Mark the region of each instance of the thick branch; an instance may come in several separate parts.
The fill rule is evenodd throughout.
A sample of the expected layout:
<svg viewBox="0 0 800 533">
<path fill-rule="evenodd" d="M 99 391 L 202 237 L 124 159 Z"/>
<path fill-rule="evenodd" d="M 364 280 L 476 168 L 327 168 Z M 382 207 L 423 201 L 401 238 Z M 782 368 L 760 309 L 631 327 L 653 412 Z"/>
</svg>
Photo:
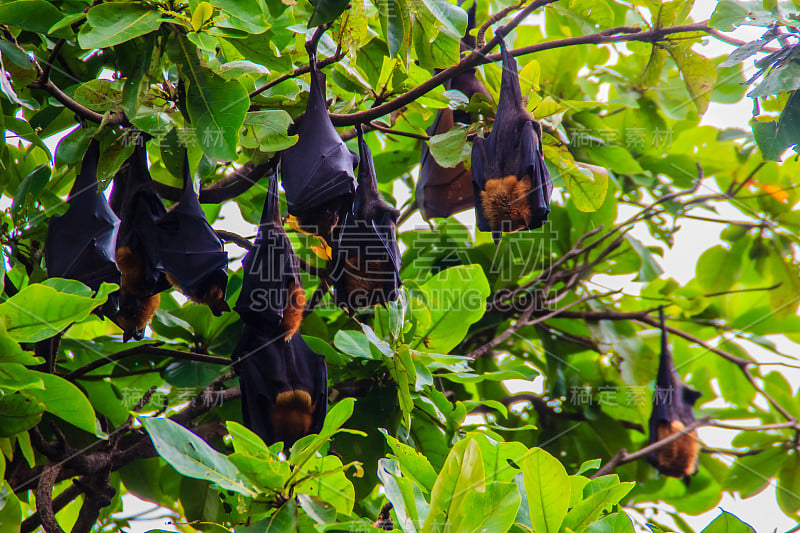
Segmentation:
<svg viewBox="0 0 800 533">
<path fill-rule="evenodd" d="M 52 500 L 52 508 L 55 514 L 73 501 L 82 493 L 82 489 L 74 483 L 67 487 Z M 20 533 L 32 533 L 42 524 L 38 510 L 23 521 L 20 529 Z"/>
<path fill-rule="evenodd" d="M 39 479 L 36 491 L 36 509 L 40 517 L 42 527 L 46 533 L 64 533 L 63 529 L 59 525 L 55 517 L 55 513 L 53 508 L 52 491 L 62 467 L 61 463 L 51 463 L 45 467 Z"/>
<path fill-rule="evenodd" d="M 231 199 L 245 192 L 253 186 L 263 177 L 275 171 L 277 167 L 278 158 L 274 157 L 267 162 L 255 165 L 250 161 L 230 175 L 223 178 L 200 191 L 199 197 L 200 203 L 211 204 L 219 204 Z M 162 198 L 172 201 L 179 201 L 182 193 L 180 188 L 169 186 L 155 181 L 155 186 L 158 193 Z"/>
<path fill-rule="evenodd" d="M 116 353 L 107 355 L 73 371 L 66 375 L 65 379 L 72 380 L 76 379 L 85 374 L 110 363 L 115 362 L 130 356 L 146 354 L 149 355 L 158 355 L 180 359 L 222 365 L 231 365 L 231 360 L 225 357 L 214 356 L 210 355 L 162 348 L 158 347 L 160 343 L 133 347 Z"/>
<path fill-rule="evenodd" d="M 497 31 L 494 38 L 486 45 L 463 59 L 455 66 L 442 70 L 427 81 L 387 102 L 368 110 L 349 114 L 331 114 L 331 118 L 335 126 L 350 126 L 360 123 L 371 121 L 407 105 L 448 80 L 476 66 L 500 60 L 500 54 L 486 55 L 497 44 L 504 28 L 513 29 L 521 20 L 519 16 L 510 23 Z M 511 50 L 513 57 L 551 49 L 588 44 L 600 44 L 633 41 L 653 42 L 660 41 L 670 34 L 704 31 L 709 30 L 704 22 L 692 24 L 641 31 L 637 28 L 627 27 L 614 28 L 590 35 L 556 40 Z M 556 0 L 541 0 L 530 4 L 529 8 L 538 8 Z M 527 15 L 528 9 L 520 13 Z M 614 33 L 625 33 L 622 35 L 614 35 Z"/>
<path fill-rule="evenodd" d="M 283 75 L 267 83 L 263 86 L 250 93 L 249 97 L 251 99 L 265 91 L 289 79 L 295 78 L 310 72 L 310 65 L 295 68 L 292 73 Z M 338 50 L 333 56 L 324 59 L 317 62 L 317 65 L 320 69 L 338 61 L 345 57 L 346 53 L 342 50 Z"/>
<path fill-rule="evenodd" d="M 27 86 L 32 89 L 41 89 L 47 92 L 68 109 L 72 111 L 81 118 L 87 120 L 97 123 L 103 122 L 105 115 L 96 112 L 80 104 L 66 94 L 49 79 L 43 81 L 37 80 Z M 104 123 L 110 126 L 125 126 L 129 125 L 128 118 L 121 112 L 111 116 Z"/>
</svg>

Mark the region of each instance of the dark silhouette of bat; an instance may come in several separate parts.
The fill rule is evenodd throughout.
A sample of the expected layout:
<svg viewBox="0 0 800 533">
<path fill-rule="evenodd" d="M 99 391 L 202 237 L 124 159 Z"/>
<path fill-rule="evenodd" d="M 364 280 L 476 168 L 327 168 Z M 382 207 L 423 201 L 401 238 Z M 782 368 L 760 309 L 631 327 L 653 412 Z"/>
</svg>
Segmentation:
<svg viewBox="0 0 800 533">
<path fill-rule="evenodd" d="M 311 350 L 300 335 L 294 335 L 290 340 L 265 334 L 252 326 L 246 325 L 243 334 L 233 353 L 234 368 L 239 377 L 242 396 L 243 423 L 262 438 L 268 445 L 281 441 L 287 450 L 300 438 L 308 434 L 320 432 L 327 410 L 327 369 L 325 357 Z"/>
<path fill-rule="evenodd" d="M 166 214 L 166 209 L 154 188 L 147 163 L 144 142 L 136 145 L 133 153 L 127 162 L 126 182 L 122 188 L 125 192 L 119 204 L 120 225 L 116 245 L 116 259 L 120 272 L 119 311 L 113 319 L 123 330 L 123 340 L 143 338 L 145 328 L 160 305 L 160 293 L 170 285 L 159 266 L 158 250 L 155 220 Z"/>
<path fill-rule="evenodd" d="M 474 197 L 478 227 L 481 231 L 491 231 L 495 242 L 499 241 L 502 232 L 540 228 L 548 218 L 552 183 L 542 154 L 541 127 L 525 109 L 521 93 L 516 60 L 510 55 L 502 39 L 500 43 L 503 71 L 497 111 L 492 130 L 487 138 L 478 137 L 474 139 L 472 151 L 472 170 Z"/>
<path fill-rule="evenodd" d="M 662 333 L 661 351 L 653 403 L 653 408 L 649 423 L 649 444 L 654 443 L 682 430 L 695 421 L 693 407 L 701 394 L 682 382 L 675 367 L 668 343 L 663 307 L 659 310 Z M 681 478 L 697 473 L 700 444 L 697 438 L 697 431 L 694 430 L 683 435 L 648 455 L 648 461 L 664 475 Z"/>
<path fill-rule="evenodd" d="M 348 149 L 336 131 L 328 115 L 326 102 L 325 75 L 318 70 L 316 62 L 316 50 L 309 49 L 310 73 L 310 92 L 305 114 L 298 130 L 299 141 L 281 153 L 281 175 L 290 214 L 296 216 L 303 229 L 325 238 L 328 243 L 332 243 L 332 232 L 351 205 L 356 186 L 354 171 L 358 163 L 358 157 Z"/>
<path fill-rule="evenodd" d="M 400 254 L 396 239 L 396 225 L 399 212 L 384 201 L 378 190 L 372 155 L 363 137 L 362 127 L 357 125 L 359 150 L 358 186 L 351 211 L 347 213 L 335 246 L 335 267 L 333 271 L 335 298 L 337 305 L 352 309 L 386 302 L 395 298 L 400 283 Z"/>
<path fill-rule="evenodd" d="M 298 259 L 283 228 L 279 204 L 276 173 L 272 173 L 269 177 L 268 192 L 261 218 L 258 234 L 253 247 L 243 259 L 243 284 L 235 308 L 245 323 L 274 337 L 285 335 L 288 340 L 296 333 L 300 326 L 305 306 L 305 294 L 300 280 Z"/>
<path fill-rule="evenodd" d="M 227 280 L 227 252 L 224 251 L 223 242 L 209 224 L 201 207 L 197 193 L 194 188 L 187 156 L 185 154 L 183 172 L 183 190 L 180 200 L 165 214 L 157 219 L 155 224 L 158 247 L 159 265 L 164 272 L 169 282 L 194 302 L 207 305 L 216 317 L 230 309 L 225 300 Z"/>
<path fill-rule="evenodd" d="M 50 218 L 45 245 L 45 260 L 48 276 L 73 279 L 81 282 L 96 291 L 103 282 L 120 283 L 120 273 L 115 262 L 115 245 L 120 221 L 110 207 L 104 195 L 99 192 L 96 172 L 99 158 L 99 142 L 93 138 L 82 161 L 79 174 L 75 180 L 68 197 L 69 207 L 63 215 Z"/>
<path fill-rule="evenodd" d="M 424 219 L 439 217 L 446 217 L 474 206 L 471 171 L 461 163 L 453 167 L 441 167 L 429 152 L 427 143 L 423 142 L 421 152 L 421 165 L 415 192 L 416 203 Z M 433 123 L 427 130 L 427 134 L 431 136 L 446 133 L 457 123 L 470 124 L 472 120 L 468 112 L 446 108 L 438 112 Z M 447 89 L 458 90 L 469 99 L 477 92 L 490 98 L 488 91 L 475 75 L 475 68 L 471 68 L 444 84 Z M 471 52 L 475 46 L 475 37 L 469 34 L 475 26 L 476 1 L 468 11 L 468 23 L 466 32 L 461 41 L 461 50 Z"/>
</svg>

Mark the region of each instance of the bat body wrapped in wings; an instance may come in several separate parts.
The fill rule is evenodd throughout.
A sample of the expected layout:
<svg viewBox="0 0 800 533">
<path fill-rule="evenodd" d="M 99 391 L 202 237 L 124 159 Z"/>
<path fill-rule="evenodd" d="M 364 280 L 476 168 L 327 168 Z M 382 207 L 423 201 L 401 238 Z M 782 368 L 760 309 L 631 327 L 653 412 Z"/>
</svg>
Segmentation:
<svg viewBox="0 0 800 533">
<path fill-rule="evenodd" d="M 98 289 L 103 282 L 120 283 L 120 273 L 117 267 L 115 257 L 115 246 L 120 220 L 114 213 L 103 194 L 99 192 L 96 172 L 99 158 L 99 142 L 92 138 L 82 162 L 80 171 L 71 189 L 68 199 L 69 207 L 63 215 L 55 216 L 50 219 L 45 245 L 45 260 L 48 276 L 65 278 L 80 281 L 94 290 Z"/>
<path fill-rule="evenodd" d="M 695 421 L 693 406 L 702 394 L 692 389 L 682 382 L 675 367 L 668 343 L 664 316 L 662 307 L 660 314 L 662 333 L 661 351 L 654 395 L 652 412 L 649 422 L 649 444 L 654 443 L 682 430 Z M 664 475 L 682 478 L 697 473 L 700 444 L 697 437 L 697 431 L 693 430 L 681 436 L 648 455 L 648 461 Z"/>
<path fill-rule="evenodd" d="M 439 217 L 446 217 L 474 206 L 471 171 L 461 162 L 454 167 L 443 167 L 436 162 L 429 150 L 427 144 L 423 142 L 421 153 L 421 164 L 415 192 L 416 203 L 424 219 Z M 438 112 L 434 121 L 426 132 L 431 136 L 447 133 L 456 123 L 469 124 L 473 121 L 468 112 L 446 108 Z M 490 96 L 484 85 L 477 79 L 475 68 L 471 68 L 444 84 L 447 89 L 460 91 L 470 100 L 475 93 L 483 94 L 488 100 Z M 472 51 L 475 46 L 475 37 L 469 34 L 475 25 L 475 14 L 477 1 L 468 9 L 468 23 L 466 32 L 461 41 L 461 51 Z"/>
<path fill-rule="evenodd" d="M 154 187 L 149 171 L 144 144 L 137 144 L 132 155 L 125 164 L 127 169 L 124 187 L 124 195 L 119 203 L 119 213 L 121 221 L 116 244 L 116 259 L 121 275 L 119 301 L 119 311 L 113 320 L 123 329 L 123 340 L 143 338 L 145 328 L 160 304 L 160 292 L 171 286 L 159 267 L 158 246 L 156 238 L 156 220 L 166 214 L 166 210 Z"/>
<path fill-rule="evenodd" d="M 336 131 L 329 117 L 326 102 L 325 77 L 317 68 L 314 51 L 310 51 L 310 92 L 305 114 L 298 130 L 298 142 L 281 153 L 281 175 L 290 214 L 296 216 L 302 228 L 323 237 L 330 243 L 333 230 L 351 205 L 356 186 L 354 171 L 359 158 L 348 149 Z"/>
<path fill-rule="evenodd" d="M 384 201 L 378 189 L 372 155 L 363 137 L 363 132 L 360 124 L 357 128 L 359 148 L 358 186 L 352 208 L 347 214 L 338 237 L 335 249 L 336 266 L 333 272 L 336 304 L 351 309 L 369 306 L 394 299 L 400 284 L 400 255 L 396 237 L 396 224 L 399 212 Z"/>
<path fill-rule="evenodd" d="M 243 423 L 269 444 L 282 441 L 288 450 L 295 441 L 310 433 L 318 433 L 322 427 L 327 410 L 327 368 L 325 358 L 311 350 L 300 335 L 295 335 L 289 340 L 264 334 L 256 328 L 246 324 L 243 335 L 233 352 L 234 368 L 239 377 L 242 394 Z"/>
<path fill-rule="evenodd" d="M 183 188 L 181 198 L 168 212 L 157 219 L 155 223 L 158 246 L 159 267 L 163 270 L 169 282 L 194 302 L 208 305 L 216 317 L 230 309 L 225 300 L 227 280 L 227 252 L 224 251 L 223 242 L 209 224 L 199 202 L 198 195 L 193 186 L 188 160 L 185 155 L 183 173 Z"/>
<path fill-rule="evenodd" d="M 283 335 L 290 339 L 300 327 L 305 306 L 305 296 L 299 274 L 299 261 L 283 228 L 280 211 L 276 176 L 273 172 L 269 177 L 268 192 L 261 218 L 258 234 L 253 247 L 243 259 L 243 284 L 235 309 L 247 324 L 276 337 Z"/>
<path fill-rule="evenodd" d="M 541 127 L 525 109 L 520 87 L 516 61 L 506 48 L 505 43 L 500 41 L 503 71 L 497 111 L 492 130 L 487 138 L 475 137 L 472 150 L 472 170 L 474 197 L 478 227 L 481 231 L 491 231 L 496 242 L 500 240 L 501 233 L 541 227 L 549 215 L 552 184 L 542 153 Z"/>
</svg>

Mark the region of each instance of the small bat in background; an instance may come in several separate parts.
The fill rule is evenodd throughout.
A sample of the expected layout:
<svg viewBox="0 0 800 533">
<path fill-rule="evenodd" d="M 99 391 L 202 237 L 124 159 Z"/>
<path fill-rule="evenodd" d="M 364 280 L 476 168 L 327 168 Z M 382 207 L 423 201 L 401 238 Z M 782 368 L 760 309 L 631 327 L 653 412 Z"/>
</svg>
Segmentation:
<svg viewBox="0 0 800 533">
<path fill-rule="evenodd" d="M 244 275 L 242 288 L 234 309 L 248 325 L 266 332 L 275 337 L 285 335 L 288 341 L 298 330 L 302 321 L 305 304 L 305 294 L 300 280 L 298 259 L 284 230 L 281 218 L 277 186 L 277 175 L 273 172 L 269 177 L 268 191 L 260 222 L 259 230 L 253 247 L 242 261 Z"/>
<path fill-rule="evenodd" d="M 474 206 L 471 171 L 461 163 L 453 167 L 441 167 L 430 153 L 427 143 L 423 142 L 421 153 L 421 164 L 415 192 L 416 202 L 424 219 L 428 220 L 437 217 L 446 217 Z M 446 108 L 438 112 L 434 121 L 427 131 L 428 135 L 432 136 L 448 132 L 456 123 L 469 124 L 473 121 L 468 112 Z M 476 77 L 474 67 L 455 77 L 444 85 L 448 89 L 457 90 L 464 94 L 468 100 L 477 92 L 491 98 L 486 88 Z M 475 37 L 469 34 L 475 26 L 476 1 L 468 12 L 468 23 L 466 32 L 461 41 L 461 51 L 471 51 L 475 48 Z"/>
<path fill-rule="evenodd" d="M 183 172 L 183 190 L 180 200 L 165 214 L 157 219 L 155 223 L 158 246 L 159 266 L 164 271 L 168 281 L 191 300 L 196 303 L 208 305 L 215 316 L 231 310 L 225 300 L 227 281 L 227 252 L 224 251 L 223 242 L 209 224 L 201 207 L 197 193 L 194 188 L 187 156 L 185 153 Z"/>
<path fill-rule="evenodd" d="M 242 405 L 244 424 L 258 435 L 269 445 L 281 441 L 287 450 L 299 439 L 311 433 L 318 433 L 322 427 L 327 410 L 327 369 L 325 357 L 311 350 L 300 335 L 294 335 L 290 340 L 265 334 L 252 326 L 246 325 L 244 332 L 232 355 L 235 370 L 239 377 L 242 396 Z"/>
<path fill-rule="evenodd" d="M 351 205 L 356 186 L 354 171 L 358 163 L 358 157 L 348 149 L 336 131 L 329 117 L 326 102 L 325 75 L 317 69 L 315 50 L 309 50 L 310 72 L 310 92 L 305 114 L 298 130 L 299 142 L 281 153 L 281 175 L 290 214 L 296 216 L 301 227 L 324 238 L 330 244 L 334 229 Z"/>
<path fill-rule="evenodd" d="M 501 233 L 541 227 L 549 215 L 552 184 L 542 153 L 541 127 L 525 109 L 521 93 L 516 61 L 506 49 L 505 42 L 500 40 L 502 59 L 502 79 L 497 111 L 491 132 L 487 138 L 477 137 L 473 140 L 472 157 L 472 170 L 474 197 L 478 227 L 481 231 L 491 231 L 495 242 L 499 241 Z"/>
<path fill-rule="evenodd" d="M 160 304 L 160 292 L 171 286 L 159 266 L 158 249 L 155 220 L 166 214 L 166 209 L 154 188 L 147 163 L 145 145 L 137 144 L 132 155 L 125 163 L 128 169 L 124 186 L 124 196 L 119 203 L 120 225 L 116 245 L 116 259 L 121 275 L 119 301 L 119 311 L 113 320 L 123 329 L 123 340 L 143 338 L 144 330 Z"/>
<path fill-rule="evenodd" d="M 654 395 L 652 412 L 649 422 L 649 444 L 662 440 L 682 430 L 695 421 L 693 407 L 701 394 L 684 384 L 677 373 L 669 347 L 664 315 L 662 306 L 660 310 L 660 317 L 662 333 L 661 351 Z M 697 438 L 697 431 L 694 430 L 681 436 L 648 455 L 648 461 L 664 475 L 681 478 L 697 473 L 700 444 Z"/>
<path fill-rule="evenodd" d="M 399 212 L 384 201 L 378 189 L 372 154 L 363 137 L 362 127 L 357 125 L 359 150 L 358 187 L 351 211 L 347 213 L 336 243 L 334 256 L 336 263 L 333 273 L 336 304 L 351 309 L 369 306 L 394 299 L 400 284 L 400 255 L 396 237 L 396 225 Z"/>
<path fill-rule="evenodd" d="M 78 280 L 96 291 L 103 282 L 120 283 L 120 274 L 115 259 L 115 247 L 120 221 L 111 208 L 104 195 L 98 191 L 97 168 L 99 157 L 99 142 L 92 138 L 82 162 L 79 174 L 75 180 L 68 197 L 69 207 L 63 215 L 50 218 L 45 245 L 45 260 L 48 276 Z"/>
</svg>

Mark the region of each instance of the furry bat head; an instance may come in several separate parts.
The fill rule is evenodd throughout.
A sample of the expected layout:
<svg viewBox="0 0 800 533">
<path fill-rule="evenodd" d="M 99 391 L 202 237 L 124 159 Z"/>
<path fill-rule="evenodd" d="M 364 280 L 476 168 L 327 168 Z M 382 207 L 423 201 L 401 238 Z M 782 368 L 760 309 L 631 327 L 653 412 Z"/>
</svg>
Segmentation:
<svg viewBox="0 0 800 533">
<path fill-rule="evenodd" d="M 661 351 L 653 403 L 653 408 L 649 423 L 649 444 L 654 443 L 682 430 L 695 421 L 693 407 L 701 394 L 684 384 L 677 373 L 669 347 L 663 309 L 661 307 L 660 314 L 662 333 Z M 648 461 L 664 475 L 682 478 L 697 473 L 700 444 L 697 438 L 697 430 L 685 434 L 648 455 Z"/>
<path fill-rule="evenodd" d="M 235 308 L 247 325 L 266 331 L 275 336 L 284 334 L 288 340 L 296 333 L 300 326 L 305 306 L 305 296 L 299 274 L 299 264 L 288 237 L 283 228 L 279 204 L 276 173 L 269 176 L 268 192 L 261 218 L 259 231 L 253 247 L 242 261 L 244 276 L 242 288 Z"/>
<path fill-rule="evenodd" d="M 541 127 L 525 109 L 521 93 L 516 61 L 506 49 L 505 42 L 500 40 L 503 68 L 501 86 L 496 116 L 491 132 L 487 138 L 475 137 L 472 150 L 472 167 L 473 187 L 478 227 L 481 231 L 491 231 L 496 242 L 500 239 L 501 233 L 525 229 L 534 229 L 542 226 L 549 215 L 552 184 L 542 153 Z"/>
<path fill-rule="evenodd" d="M 358 187 L 352 210 L 347 214 L 336 245 L 336 267 L 333 274 L 334 280 L 335 298 L 337 305 L 353 309 L 386 302 L 395 298 L 400 282 L 400 254 L 396 239 L 396 224 L 399 212 L 384 201 L 378 190 L 372 155 L 363 137 L 362 127 L 357 127 L 359 143 Z"/>
<path fill-rule="evenodd" d="M 143 338 L 145 328 L 160 304 L 160 292 L 169 287 L 169 283 L 159 267 L 158 246 L 156 238 L 156 220 L 166 214 L 166 209 L 154 188 L 147 163 L 145 144 L 137 144 L 132 155 L 126 163 L 128 170 L 124 189 L 125 193 L 119 207 L 121 221 L 116 243 L 116 259 L 121 275 L 120 282 L 119 311 L 113 320 L 123 329 L 125 341 L 131 338 L 138 340 Z"/>
<path fill-rule="evenodd" d="M 222 241 L 209 224 L 199 202 L 198 195 L 194 188 L 187 156 L 185 155 L 183 173 L 183 189 L 181 199 L 164 215 L 157 219 L 156 226 L 160 265 L 171 283 L 194 302 L 208 305 L 216 317 L 230 309 L 225 300 L 227 280 L 227 254 L 224 250 Z"/>
<path fill-rule="evenodd" d="M 351 205 L 356 186 L 354 171 L 358 163 L 358 157 L 348 149 L 336 131 L 328 115 L 326 102 L 325 77 L 317 68 L 314 51 L 309 53 L 311 73 L 310 93 L 304 118 L 298 130 L 299 141 L 294 145 L 281 153 L 281 175 L 290 214 L 295 215 L 303 228 L 331 241 L 332 232 Z"/>
<path fill-rule="evenodd" d="M 50 218 L 45 245 L 45 262 L 49 277 L 57 277 L 78 280 L 96 291 L 103 282 L 120 283 L 120 273 L 115 262 L 115 246 L 120 220 L 112 211 L 104 195 L 99 193 L 96 173 L 99 156 L 99 142 L 92 138 L 82 162 L 80 171 L 69 194 L 68 200 L 69 206 L 65 214 Z"/>
<path fill-rule="evenodd" d="M 415 193 L 416 202 L 424 219 L 439 217 L 446 217 L 474 206 L 471 171 L 461 163 L 453 167 L 441 167 L 430 154 L 427 143 L 423 142 L 421 152 L 421 165 Z M 445 133 L 451 129 L 455 123 L 470 124 L 472 120 L 468 112 L 445 108 L 438 112 L 434 121 L 427 131 L 428 135 L 432 136 Z M 490 99 L 488 91 L 475 75 L 476 69 L 472 68 L 446 83 L 446 88 L 461 91 L 469 100 L 474 94 L 479 93 Z M 475 46 L 475 37 L 469 34 L 475 25 L 475 13 L 477 2 L 468 10 L 468 23 L 466 32 L 461 41 L 461 51 L 471 51 Z"/>
<path fill-rule="evenodd" d="M 308 434 L 320 432 L 327 410 L 327 369 L 325 357 L 311 350 L 299 334 L 286 343 L 282 337 L 271 337 L 246 324 L 243 335 L 233 352 L 234 368 L 239 376 L 242 395 L 242 405 L 244 424 L 262 438 L 269 445 L 282 440 L 288 450 L 296 440 Z"/>
</svg>

